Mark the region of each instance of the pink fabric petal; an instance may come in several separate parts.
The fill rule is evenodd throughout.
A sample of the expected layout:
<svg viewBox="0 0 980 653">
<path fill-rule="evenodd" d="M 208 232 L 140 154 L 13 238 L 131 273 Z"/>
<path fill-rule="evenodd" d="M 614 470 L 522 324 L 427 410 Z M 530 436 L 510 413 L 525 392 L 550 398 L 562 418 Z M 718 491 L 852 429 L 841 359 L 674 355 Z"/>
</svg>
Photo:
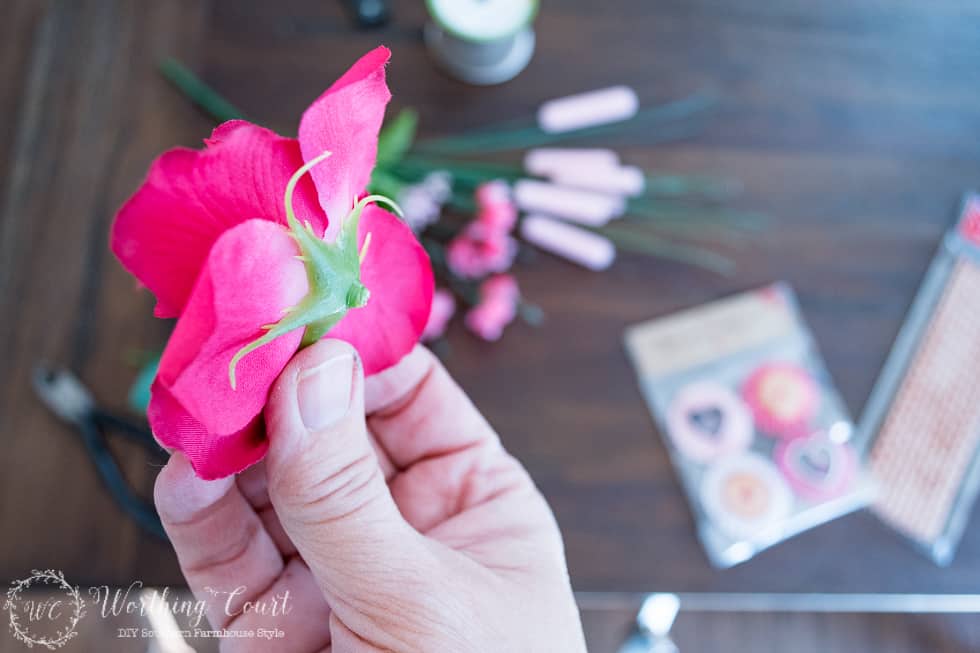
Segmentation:
<svg viewBox="0 0 980 653">
<path fill-rule="evenodd" d="M 156 316 L 175 317 L 183 310 L 199 273 L 213 244 L 223 232 L 246 220 L 258 218 L 285 223 L 283 197 L 287 181 L 303 163 L 298 142 L 244 121 L 231 121 L 216 127 L 204 150 L 177 148 L 164 153 L 153 164 L 144 183 L 119 211 L 112 229 L 111 248 L 125 267 L 157 296 Z M 327 226 L 318 203 L 315 188 L 308 177 L 298 184 L 294 199 L 298 218 L 310 220 L 321 233 Z"/>
<path fill-rule="evenodd" d="M 406 224 L 385 210 L 372 205 L 364 210 L 359 226 L 359 242 L 363 243 L 366 234 L 371 232 L 372 238 L 361 272 L 361 282 L 372 292 L 368 304 L 362 308 L 351 310 L 326 336 L 344 340 L 355 346 L 362 358 L 366 374 L 375 374 L 395 364 L 415 346 L 428 320 L 434 289 L 433 273 L 427 254 Z"/>
<path fill-rule="evenodd" d="M 249 220 L 224 233 L 215 244 L 163 354 L 148 413 L 153 432 L 165 446 L 183 451 L 200 477 L 207 479 L 219 478 L 240 471 L 264 456 L 266 445 L 260 417 L 271 386 L 299 346 L 303 329 L 296 329 L 246 355 L 237 365 L 237 389 L 231 389 L 228 371 L 231 358 L 242 347 L 263 335 L 262 325 L 275 323 L 282 317 L 284 310 L 298 303 L 309 290 L 304 265 L 296 259 L 298 248 L 283 226 L 263 220 Z"/>
<path fill-rule="evenodd" d="M 311 171 L 319 196 L 320 205 L 332 223 L 328 230 L 327 240 L 333 240 L 341 220 L 349 212 L 355 199 L 363 193 L 375 163 L 378 136 L 386 106 L 391 96 L 385 81 L 385 65 L 390 57 L 390 51 L 382 46 L 368 53 L 316 100 L 310 106 L 303 115 L 299 127 L 299 140 L 304 159 L 308 161 L 328 150 L 333 155 Z"/>
</svg>

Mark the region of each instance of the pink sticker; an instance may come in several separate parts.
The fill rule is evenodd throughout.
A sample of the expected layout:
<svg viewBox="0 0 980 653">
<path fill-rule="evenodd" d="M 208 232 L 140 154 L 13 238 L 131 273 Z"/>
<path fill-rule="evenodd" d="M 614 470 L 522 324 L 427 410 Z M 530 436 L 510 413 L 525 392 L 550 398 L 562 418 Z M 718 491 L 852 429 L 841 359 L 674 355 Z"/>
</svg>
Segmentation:
<svg viewBox="0 0 980 653">
<path fill-rule="evenodd" d="M 819 409 L 820 393 L 816 383 L 805 369 L 793 363 L 777 362 L 764 365 L 756 369 L 744 383 L 742 392 L 745 400 L 751 409 L 757 428 L 770 436 L 786 438 L 800 437 L 810 434 L 810 424 Z"/>
<path fill-rule="evenodd" d="M 790 488 L 770 461 L 755 453 L 746 452 L 721 459 L 708 469 L 702 482 L 700 500 L 705 513 L 720 532 L 731 538 L 745 541 L 763 537 L 787 517 L 793 507 L 793 498 Z"/>
<path fill-rule="evenodd" d="M 735 394 L 722 385 L 711 382 L 696 382 L 680 390 L 667 411 L 667 423 L 670 437 L 678 450 L 691 459 L 700 462 L 708 462 L 722 455 L 740 451 L 749 446 L 753 433 L 751 418 L 748 409 Z"/>
<path fill-rule="evenodd" d="M 853 481 L 857 466 L 855 453 L 850 445 L 832 441 L 824 432 L 818 432 L 809 437 L 795 439 L 783 442 L 777 447 L 774 456 L 778 466 L 789 483 L 800 497 L 813 501 L 820 501 L 830 499 L 840 495 L 849 489 Z"/>
<path fill-rule="evenodd" d="M 962 235 L 969 241 L 976 245 L 980 245 L 980 201 L 976 200 L 971 200 L 967 206 L 961 228 Z"/>
</svg>

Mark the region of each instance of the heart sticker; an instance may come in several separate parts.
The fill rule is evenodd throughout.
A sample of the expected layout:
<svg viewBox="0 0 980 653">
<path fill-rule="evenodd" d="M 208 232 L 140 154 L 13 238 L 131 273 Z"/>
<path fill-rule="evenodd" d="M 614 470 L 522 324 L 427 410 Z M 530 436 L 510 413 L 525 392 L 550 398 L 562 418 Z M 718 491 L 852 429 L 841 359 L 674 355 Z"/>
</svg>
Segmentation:
<svg viewBox="0 0 980 653">
<path fill-rule="evenodd" d="M 818 432 L 811 436 L 783 442 L 775 451 L 775 458 L 780 469 L 798 495 L 810 500 L 819 501 L 839 496 L 850 487 L 856 472 L 856 456 L 850 444 L 833 442 L 824 432 Z"/>
<path fill-rule="evenodd" d="M 738 396 L 723 385 L 712 382 L 697 382 L 683 387 L 675 396 L 666 412 L 666 425 L 671 441 L 680 452 L 692 460 L 701 463 L 709 462 L 722 455 L 743 450 L 749 446 L 753 436 L 752 420 L 748 409 Z"/>
<path fill-rule="evenodd" d="M 793 499 L 792 492 L 774 465 L 767 459 L 756 453 L 745 452 L 721 459 L 708 469 L 701 486 L 701 505 L 714 526 L 724 535 L 734 540 L 749 541 L 766 536 L 767 531 L 786 518 L 792 509 Z"/>
<path fill-rule="evenodd" d="M 699 430 L 703 433 L 714 438 L 720 435 L 723 424 L 723 411 L 717 406 L 699 410 L 693 410 L 689 415 L 689 419 L 693 427 Z"/>
</svg>

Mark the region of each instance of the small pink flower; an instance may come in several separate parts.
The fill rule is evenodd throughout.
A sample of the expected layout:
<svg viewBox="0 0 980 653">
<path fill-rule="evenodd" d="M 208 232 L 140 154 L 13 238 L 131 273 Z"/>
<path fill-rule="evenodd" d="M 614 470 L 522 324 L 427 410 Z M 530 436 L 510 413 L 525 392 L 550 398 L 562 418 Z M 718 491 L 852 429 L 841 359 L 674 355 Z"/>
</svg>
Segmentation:
<svg viewBox="0 0 980 653">
<path fill-rule="evenodd" d="M 520 295 L 516 280 L 511 274 L 498 274 L 484 281 L 480 288 L 480 303 L 468 312 L 465 318 L 465 324 L 473 332 L 483 339 L 489 341 L 495 341 L 500 338 L 505 327 L 513 321 L 516 316 L 518 303 Z"/>
<path fill-rule="evenodd" d="M 516 224 L 518 210 L 512 199 L 509 186 L 503 180 L 496 180 L 482 184 L 478 187 L 474 195 L 478 208 L 476 223 L 481 225 L 485 229 L 496 234 L 502 234 L 511 232 Z"/>
<path fill-rule="evenodd" d="M 496 234 L 506 234 L 511 232 L 516 224 L 518 211 L 516 207 L 512 204 L 498 204 L 490 206 L 481 209 L 477 216 L 476 222 L 484 228 L 489 231 Z"/>
<path fill-rule="evenodd" d="M 419 183 L 407 185 L 398 193 L 397 202 L 402 208 L 404 219 L 415 233 L 421 233 L 428 226 L 438 221 L 443 206 L 451 196 L 451 188 L 452 180 L 450 175 L 447 171 L 438 170 L 430 173 Z"/>
<path fill-rule="evenodd" d="M 516 241 L 508 235 L 487 230 L 478 223 L 473 223 L 451 241 L 447 249 L 447 263 L 451 271 L 458 276 L 465 279 L 476 279 L 494 273 L 504 272 L 511 266 L 517 249 Z"/>
<path fill-rule="evenodd" d="M 440 288 L 436 290 L 433 296 L 431 310 L 428 320 L 421 336 L 421 340 L 428 342 L 437 339 L 443 335 L 450 320 L 456 312 L 456 303 L 453 294 L 448 290 Z"/>
<path fill-rule="evenodd" d="M 491 277 L 482 283 L 480 289 L 481 301 L 485 299 L 498 300 L 504 300 L 516 305 L 520 297 L 519 287 L 514 276 L 509 274 L 499 274 Z"/>
<path fill-rule="evenodd" d="M 512 204 L 511 194 L 508 184 L 502 180 L 493 180 L 482 184 L 478 186 L 474 194 L 478 207 L 483 208 L 499 205 Z"/>
</svg>

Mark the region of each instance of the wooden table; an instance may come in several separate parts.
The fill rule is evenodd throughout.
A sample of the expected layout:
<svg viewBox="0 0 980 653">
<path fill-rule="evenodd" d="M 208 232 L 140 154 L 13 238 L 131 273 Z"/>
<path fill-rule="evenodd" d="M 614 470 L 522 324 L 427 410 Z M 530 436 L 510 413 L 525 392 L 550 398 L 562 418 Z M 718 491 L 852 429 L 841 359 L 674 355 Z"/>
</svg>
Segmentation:
<svg viewBox="0 0 980 653">
<path fill-rule="evenodd" d="M 448 365 L 532 474 L 552 504 L 564 531 L 574 587 L 581 590 L 972 592 L 980 586 L 980 514 L 973 521 L 952 567 L 937 569 L 868 514 L 853 515 L 795 538 L 730 571 L 712 571 L 695 539 L 692 520 L 621 347 L 622 330 L 632 323 L 777 279 L 790 280 L 852 412 L 858 415 L 962 190 L 980 183 L 980 10 L 969 0 L 854 0 L 743 2 L 716 0 L 546 1 L 537 24 L 538 51 L 530 67 L 514 82 L 495 88 L 471 88 L 436 72 L 420 42 L 421 2 L 395 1 L 395 22 L 379 32 L 354 32 L 338 1 L 235 2 L 94 0 L 5 0 L 0 57 L 0 176 L 4 195 L 0 217 L 0 579 L 20 578 L 32 568 L 60 568 L 76 583 L 180 582 L 173 554 L 124 519 L 104 491 L 76 436 L 38 405 L 28 384 L 29 371 L 40 358 L 72 366 L 106 405 L 120 408 L 133 377 L 132 356 L 161 347 L 170 325 L 152 318 L 150 294 L 138 291 L 107 250 L 107 232 L 114 210 L 138 184 L 153 156 L 171 145 L 198 145 L 211 125 L 160 79 L 153 67 L 162 56 L 177 55 L 259 122 L 290 132 L 304 106 L 361 54 L 380 41 L 395 50 L 389 76 L 397 107 L 416 106 L 427 134 L 449 133 L 530 114 L 543 99 L 620 82 L 632 84 L 644 98 L 669 99 L 703 88 L 716 88 L 723 98 L 721 112 L 698 138 L 677 144 L 621 147 L 627 161 L 656 169 L 724 175 L 744 181 L 746 191 L 737 204 L 773 215 L 772 227 L 745 251 L 724 247 L 739 262 L 736 276 L 725 278 L 672 263 L 626 255 L 608 273 L 592 274 L 545 256 L 518 271 L 524 292 L 548 314 L 542 328 L 515 325 L 498 344 L 484 344 L 456 326 Z M 132 482 L 149 492 L 156 473 L 140 451 L 123 449 Z"/>
</svg>

